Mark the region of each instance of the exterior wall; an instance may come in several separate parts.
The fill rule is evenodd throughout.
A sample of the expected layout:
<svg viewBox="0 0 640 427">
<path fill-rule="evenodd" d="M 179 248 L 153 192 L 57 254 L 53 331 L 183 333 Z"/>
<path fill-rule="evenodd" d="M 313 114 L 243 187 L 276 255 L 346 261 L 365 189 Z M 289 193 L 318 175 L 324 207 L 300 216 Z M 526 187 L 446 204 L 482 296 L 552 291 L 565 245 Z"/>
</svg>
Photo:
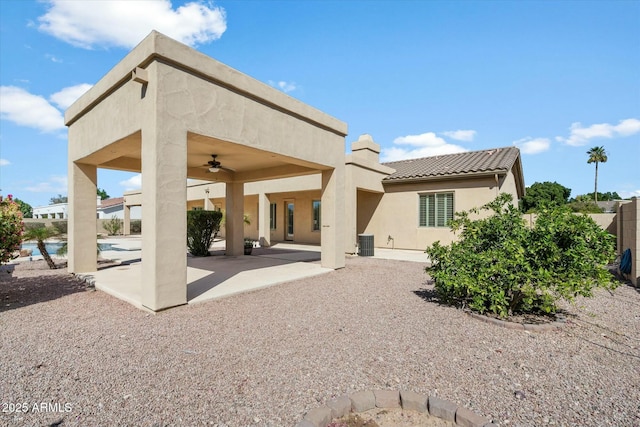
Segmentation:
<svg viewBox="0 0 640 427">
<path fill-rule="evenodd" d="M 51 205 L 37 207 L 33 208 L 33 218 L 42 219 L 46 218 L 53 219 L 68 219 L 68 203 L 60 203 Z"/>
<path fill-rule="evenodd" d="M 315 174 L 301 177 L 277 179 L 245 184 L 244 214 L 248 216 L 250 224 L 244 224 L 244 237 L 259 241 L 259 194 L 264 193 L 269 199 L 269 203 L 276 203 L 276 229 L 270 231 L 271 242 L 285 242 L 285 201 L 294 201 L 294 243 L 320 244 L 321 231 L 313 231 L 313 214 L 312 201 L 321 199 L 320 182 L 320 174 Z M 212 208 L 226 211 L 224 183 L 211 183 L 192 186 L 188 188 L 187 210 L 206 208 L 202 195 L 208 195 Z M 218 234 L 220 238 L 225 238 L 225 231 L 223 226 Z M 267 230 L 270 224 L 266 224 Z"/>
<path fill-rule="evenodd" d="M 98 211 L 98 219 L 110 219 L 114 217 L 116 218 L 123 219 L 124 217 L 124 211 L 122 203 L 121 205 L 117 205 L 106 208 L 100 209 Z"/>
<path fill-rule="evenodd" d="M 321 236 L 321 231 L 313 231 L 313 215 L 312 202 L 315 200 L 321 200 L 321 193 L 319 189 L 315 191 L 308 191 L 285 193 L 269 194 L 269 201 L 276 204 L 276 230 L 270 230 L 271 242 L 282 242 L 286 240 L 285 235 L 285 223 L 286 203 L 290 201 L 294 203 L 294 235 L 293 242 L 297 243 L 312 244 L 320 244 Z"/>
<path fill-rule="evenodd" d="M 603 213 L 601 214 L 586 214 L 590 217 L 603 229 L 613 235 L 618 235 L 617 228 L 617 214 L 613 213 Z"/>
<path fill-rule="evenodd" d="M 632 260 L 631 272 L 628 277 L 636 287 L 640 287 L 640 199 L 634 198 L 629 202 L 622 204 L 618 207 L 618 231 L 619 235 L 618 244 L 618 251 L 621 255 L 627 248 L 631 250 Z"/>
<path fill-rule="evenodd" d="M 430 193 L 454 192 L 454 211 L 458 212 L 481 206 L 495 198 L 499 191 L 509 191 L 517 201 L 516 189 L 513 174 L 509 174 L 502 181 L 502 189 L 497 188 L 494 177 L 478 177 L 470 179 L 460 180 L 426 181 L 418 183 L 390 184 L 385 185 L 385 193 L 379 198 L 369 194 L 361 193 L 358 199 L 368 211 L 360 212 L 358 233 L 374 234 L 374 243 L 375 247 L 422 250 L 436 241 L 446 244 L 450 243 L 456 238 L 448 227 L 422 227 L 418 226 L 419 204 L 419 195 Z M 373 209 L 370 221 L 365 219 Z"/>
</svg>

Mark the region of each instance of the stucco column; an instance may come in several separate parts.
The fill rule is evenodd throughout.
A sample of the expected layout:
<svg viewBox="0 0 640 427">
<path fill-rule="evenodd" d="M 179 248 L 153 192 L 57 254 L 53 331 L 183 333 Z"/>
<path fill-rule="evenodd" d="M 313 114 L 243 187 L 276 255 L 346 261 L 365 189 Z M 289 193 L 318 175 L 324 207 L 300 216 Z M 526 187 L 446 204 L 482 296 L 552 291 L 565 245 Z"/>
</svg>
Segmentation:
<svg viewBox="0 0 640 427">
<path fill-rule="evenodd" d="M 321 267 L 337 269 L 345 267 L 345 255 L 344 251 L 345 245 L 345 203 L 344 198 L 345 194 L 344 181 L 345 170 L 343 164 L 332 170 L 322 170 L 322 179 L 321 214 L 322 219 L 321 232 Z"/>
<path fill-rule="evenodd" d="M 130 235 L 130 213 L 131 207 L 125 204 L 123 204 L 124 217 L 123 220 L 123 235 Z"/>
<path fill-rule="evenodd" d="M 238 256 L 244 254 L 244 223 L 243 219 L 244 211 L 244 184 L 241 182 L 230 182 L 226 184 L 225 204 L 226 202 L 225 225 L 226 255 L 231 256 Z"/>
<path fill-rule="evenodd" d="M 159 119 L 142 129 L 142 218 L 144 225 L 142 236 L 142 270 L 141 301 L 144 306 L 155 311 L 187 303 L 186 222 L 187 136 L 187 132 L 179 124 L 167 118 L 163 120 Z"/>
<path fill-rule="evenodd" d="M 204 204 L 204 210 L 210 211 L 214 210 L 214 206 L 209 197 L 209 192 L 208 187 L 205 191 Z"/>
<path fill-rule="evenodd" d="M 358 192 L 353 177 L 353 167 L 348 165 L 345 169 L 345 215 L 345 253 L 354 254 L 355 252 L 355 244 L 357 241 L 357 194 Z"/>
<path fill-rule="evenodd" d="M 97 168 L 93 165 L 69 162 L 68 209 L 68 271 L 74 273 L 91 272 L 97 270 L 97 252 L 96 248 L 97 240 L 96 202 L 95 197 L 97 189 Z"/>
<path fill-rule="evenodd" d="M 271 232 L 270 223 L 270 200 L 268 195 L 264 193 L 260 192 L 258 195 L 258 214 L 259 236 L 260 245 L 263 247 L 267 247 L 270 246 L 270 236 Z"/>
</svg>

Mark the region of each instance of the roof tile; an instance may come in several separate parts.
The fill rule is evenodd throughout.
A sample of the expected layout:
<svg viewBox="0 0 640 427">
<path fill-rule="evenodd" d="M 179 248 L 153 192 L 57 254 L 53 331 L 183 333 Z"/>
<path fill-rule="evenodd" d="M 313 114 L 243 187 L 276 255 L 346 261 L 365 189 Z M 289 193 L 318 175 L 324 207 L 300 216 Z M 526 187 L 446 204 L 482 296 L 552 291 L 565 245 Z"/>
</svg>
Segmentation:
<svg viewBox="0 0 640 427">
<path fill-rule="evenodd" d="M 519 157 L 519 149 L 515 147 L 504 147 L 492 149 L 435 156 L 384 163 L 383 164 L 397 171 L 383 179 L 384 182 L 397 182 L 411 180 L 428 179 L 440 177 L 451 177 L 493 172 L 508 172 Z"/>
</svg>

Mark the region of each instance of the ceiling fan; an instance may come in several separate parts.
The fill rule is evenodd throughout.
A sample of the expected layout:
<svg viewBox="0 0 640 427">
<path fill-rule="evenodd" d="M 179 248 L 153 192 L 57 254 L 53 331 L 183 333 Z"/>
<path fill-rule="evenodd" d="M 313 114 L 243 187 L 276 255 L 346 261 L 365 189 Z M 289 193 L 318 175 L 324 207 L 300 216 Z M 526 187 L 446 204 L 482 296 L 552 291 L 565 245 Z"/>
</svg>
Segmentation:
<svg viewBox="0 0 640 427">
<path fill-rule="evenodd" d="M 208 167 L 209 172 L 216 173 L 222 170 L 233 172 L 235 172 L 235 169 L 230 168 L 222 166 L 221 162 L 217 161 L 217 154 L 212 154 L 212 160 L 203 165 Z"/>
</svg>

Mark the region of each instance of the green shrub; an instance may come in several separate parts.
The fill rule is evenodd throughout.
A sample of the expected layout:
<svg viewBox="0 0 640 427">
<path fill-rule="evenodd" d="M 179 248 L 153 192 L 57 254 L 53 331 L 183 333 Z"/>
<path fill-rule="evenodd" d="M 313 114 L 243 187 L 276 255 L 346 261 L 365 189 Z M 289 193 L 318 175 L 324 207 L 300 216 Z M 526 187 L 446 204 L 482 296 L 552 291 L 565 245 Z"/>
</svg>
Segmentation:
<svg viewBox="0 0 640 427">
<path fill-rule="evenodd" d="M 68 229 L 67 224 L 67 220 L 63 220 L 65 221 L 54 221 L 53 220 L 52 225 L 59 233 L 60 234 L 67 234 Z"/>
<path fill-rule="evenodd" d="M 24 225 L 24 230 L 27 231 L 35 229 L 46 228 L 46 224 L 42 222 L 33 222 L 29 221 L 31 222 L 26 222 Z"/>
<path fill-rule="evenodd" d="M 130 233 L 133 234 L 140 234 L 142 231 L 142 225 L 141 220 L 137 219 L 135 220 L 131 220 L 130 223 Z"/>
<path fill-rule="evenodd" d="M 8 195 L 7 199 L 3 199 L 0 195 L 0 264 L 4 264 L 14 258 L 14 252 L 19 250 L 22 240 L 22 235 L 24 228 L 21 211 L 19 205 L 12 200 L 12 195 Z"/>
<path fill-rule="evenodd" d="M 595 202 L 591 201 L 575 201 L 568 204 L 569 208 L 574 212 L 587 213 L 603 213 L 603 209 L 598 206 Z"/>
<path fill-rule="evenodd" d="M 539 209 L 535 224 L 531 229 L 526 226 L 517 208 L 511 204 L 512 198 L 507 194 L 501 194 L 498 198 L 479 209 L 458 213 L 450 225 L 456 232 L 460 231 L 460 239 L 449 246 L 444 246 L 437 242 L 426 250 L 433 264 L 425 269 L 435 281 L 435 288 L 440 298 L 445 302 L 468 308 L 481 313 L 493 313 L 501 317 L 521 313 L 552 313 L 556 311 L 558 298 L 570 300 L 578 295 L 591 296 L 594 288 L 598 286 L 611 288 L 615 287 L 612 277 L 603 266 L 614 259 L 614 237 L 603 230 L 588 216 L 575 214 L 566 206 L 556 206 Z M 491 216 L 481 219 L 471 220 L 469 214 L 487 210 L 494 212 Z"/>
<path fill-rule="evenodd" d="M 107 231 L 108 235 L 114 235 L 119 234 L 123 226 L 123 221 L 120 219 L 114 214 L 109 220 L 103 223 L 103 228 Z"/>
<path fill-rule="evenodd" d="M 187 244 L 189 252 L 195 256 L 208 256 L 210 247 L 220 228 L 220 224 L 223 214 L 218 211 L 193 210 L 187 212 Z"/>
</svg>

